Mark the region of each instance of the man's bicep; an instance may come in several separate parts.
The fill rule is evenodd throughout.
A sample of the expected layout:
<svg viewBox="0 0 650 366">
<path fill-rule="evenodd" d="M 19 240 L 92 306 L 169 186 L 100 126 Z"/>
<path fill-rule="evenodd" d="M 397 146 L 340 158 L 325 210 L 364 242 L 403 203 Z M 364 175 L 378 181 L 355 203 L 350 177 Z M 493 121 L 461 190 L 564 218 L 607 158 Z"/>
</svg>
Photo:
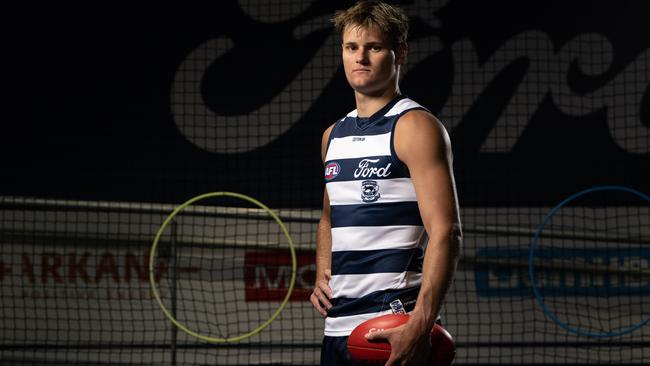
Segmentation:
<svg viewBox="0 0 650 366">
<path fill-rule="evenodd" d="M 457 216 L 457 207 L 452 167 L 451 154 L 449 138 L 441 123 L 428 114 L 413 115 L 413 116 L 396 129 L 395 146 L 398 155 L 408 168 L 413 182 L 422 218 L 427 230 L 431 236 L 431 226 L 438 227 L 452 225 Z"/>
<path fill-rule="evenodd" d="M 432 230 L 441 229 L 449 230 L 453 225 L 457 217 L 457 208 L 455 196 L 455 190 L 453 186 L 453 180 L 448 169 L 442 164 L 423 166 L 412 171 L 412 177 L 421 216 L 424 224 L 430 236 L 432 235 Z"/>
</svg>

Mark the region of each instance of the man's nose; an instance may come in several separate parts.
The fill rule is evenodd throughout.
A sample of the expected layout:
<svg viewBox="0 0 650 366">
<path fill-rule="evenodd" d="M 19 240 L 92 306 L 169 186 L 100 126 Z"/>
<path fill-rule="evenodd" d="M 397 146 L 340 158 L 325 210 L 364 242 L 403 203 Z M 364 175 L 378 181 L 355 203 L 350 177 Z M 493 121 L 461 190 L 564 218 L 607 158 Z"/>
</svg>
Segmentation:
<svg viewBox="0 0 650 366">
<path fill-rule="evenodd" d="M 357 53 L 356 58 L 356 63 L 365 65 L 366 64 L 368 63 L 368 52 L 362 48 L 360 48 Z"/>
</svg>

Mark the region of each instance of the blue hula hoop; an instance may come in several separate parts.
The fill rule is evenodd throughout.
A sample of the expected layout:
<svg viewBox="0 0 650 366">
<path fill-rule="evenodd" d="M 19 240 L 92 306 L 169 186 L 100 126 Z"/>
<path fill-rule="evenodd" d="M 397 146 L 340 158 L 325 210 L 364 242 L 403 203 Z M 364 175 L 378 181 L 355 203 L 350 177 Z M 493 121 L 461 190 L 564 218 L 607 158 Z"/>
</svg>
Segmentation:
<svg viewBox="0 0 650 366">
<path fill-rule="evenodd" d="M 536 284 L 536 278 L 534 268 L 534 261 L 539 238 L 545 226 L 557 211 L 565 205 L 573 201 L 579 197 L 595 192 L 602 191 L 618 191 L 631 193 L 644 199 L 650 203 L 650 196 L 631 188 L 623 186 L 608 185 L 606 186 L 598 186 L 587 189 L 574 194 L 565 199 L 549 211 L 542 222 L 539 226 L 533 238 L 529 254 L 529 273 L 531 285 L 536 301 L 543 311 L 545 315 L 562 328 L 571 333 L 581 336 L 599 338 L 603 338 L 620 336 L 634 331 L 642 327 L 650 321 L 650 316 L 631 326 L 623 329 L 606 332 L 598 332 L 588 331 L 573 327 L 559 319 L 548 307 L 545 303 L 543 296 Z"/>
</svg>

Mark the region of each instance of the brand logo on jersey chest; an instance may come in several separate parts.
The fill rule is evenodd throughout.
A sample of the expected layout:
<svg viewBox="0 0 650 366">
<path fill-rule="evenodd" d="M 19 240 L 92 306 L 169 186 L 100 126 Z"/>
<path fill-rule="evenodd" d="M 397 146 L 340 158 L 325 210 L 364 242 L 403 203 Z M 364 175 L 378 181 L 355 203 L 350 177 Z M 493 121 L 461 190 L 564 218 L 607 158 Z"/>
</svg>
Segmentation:
<svg viewBox="0 0 650 366">
<path fill-rule="evenodd" d="M 374 178 L 372 177 L 380 178 L 384 178 L 388 177 L 391 173 L 390 168 L 392 163 L 389 163 L 385 166 L 381 167 L 373 166 L 373 165 L 378 163 L 381 159 L 362 159 L 359 163 L 358 168 L 354 172 L 354 178 L 360 178 L 358 177 L 367 178 Z"/>
<path fill-rule="evenodd" d="M 335 178 L 340 172 L 341 169 L 339 164 L 335 162 L 331 162 L 326 165 L 324 174 L 326 180 L 331 180 Z"/>
</svg>

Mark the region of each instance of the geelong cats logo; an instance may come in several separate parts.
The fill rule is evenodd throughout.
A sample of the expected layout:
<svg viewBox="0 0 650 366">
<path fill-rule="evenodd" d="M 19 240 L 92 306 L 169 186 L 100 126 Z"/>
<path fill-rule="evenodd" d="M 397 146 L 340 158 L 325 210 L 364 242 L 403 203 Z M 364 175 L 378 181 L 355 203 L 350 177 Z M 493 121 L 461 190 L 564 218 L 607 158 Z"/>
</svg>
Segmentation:
<svg viewBox="0 0 650 366">
<path fill-rule="evenodd" d="M 379 189 L 377 181 L 371 180 L 363 180 L 361 186 L 362 191 L 361 196 L 363 202 L 373 202 L 377 201 L 380 197 Z"/>
</svg>

